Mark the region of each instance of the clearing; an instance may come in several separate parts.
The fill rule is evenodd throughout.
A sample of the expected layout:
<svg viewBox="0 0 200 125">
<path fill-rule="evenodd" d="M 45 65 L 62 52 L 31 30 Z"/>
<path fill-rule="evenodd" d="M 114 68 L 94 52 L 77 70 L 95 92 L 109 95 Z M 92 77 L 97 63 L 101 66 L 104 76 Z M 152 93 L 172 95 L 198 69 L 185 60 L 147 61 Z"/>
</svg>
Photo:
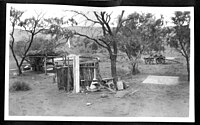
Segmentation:
<svg viewBox="0 0 200 125">
<path fill-rule="evenodd" d="M 9 92 L 9 115 L 14 116 L 104 116 L 108 116 L 143 117 L 189 117 L 189 84 L 187 81 L 187 75 L 186 68 L 185 64 L 172 63 L 155 65 L 147 65 L 142 62 L 139 66 L 141 73 L 137 75 L 132 75 L 128 74 L 128 69 L 126 61 L 122 61 L 118 61 L 118 74 L 122 76 L 122 78 L 129 86 L 129 88 L 120 92 L 121 94 L 126 93 L 126 95 L 120 98 L 118 98 L 113 94 L 106 90 L 103 90 L 99 92 L 81 93 L 75 94 L 71 93 L 67 93 L 62 90 L 59 91 L 56 83 L 53 83 L 53 77 L 48 75 L 40 74 L 33 72 L 27 72 L 22 76 L 14 76 L 13 74 L 14 70 L 10 70 L 10 81 L 9 85 L 12 85 L 14 81 L 20 80 L 24 81 L 30 85 L 32 89 L 30 91 L 18 92 Z M 150 75 L 179 76 L 179 84 L 175 85 L 147 84 L 141 83 Z M 100 61 L 100 70 L 102 77 L 110 77 L 110 63 L 107 59 L 107 61 Z M 10 59 L 10 69 L 16 68 L 13 59 Z M 136 90 L 139 90 L 133 94 L 130 93 Z M 101 95 L 103 94 L 108 96 L 102 97 Z"/>
</svg>

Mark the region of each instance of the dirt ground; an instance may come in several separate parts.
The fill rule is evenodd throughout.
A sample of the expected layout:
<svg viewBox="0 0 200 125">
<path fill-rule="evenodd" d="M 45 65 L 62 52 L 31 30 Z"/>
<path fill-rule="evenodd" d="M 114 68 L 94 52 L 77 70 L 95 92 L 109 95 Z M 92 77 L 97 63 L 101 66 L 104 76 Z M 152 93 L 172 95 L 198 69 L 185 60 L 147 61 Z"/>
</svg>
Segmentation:
<svg viewBox="0 0 200 125">
<path fill-rule="evenodd" d="M 80 93 L 76 94 L 71 93 L 67 93 L 62 90 L 59 91 L 55 82 L 54 84 L 52 76 L 46 76 L 43 74 L 39 74 L 32 72 L 28 72 L 24 73 L 24 76 L 13 76 L 12 70 L 10 70 L 10 86 L 15 80 L 20 80 L 24 81 L 29 84 L 32 89 L 28 91 L 20 92 L 9 92 L 9 115 L 14 116 L 104 116 L 113 117 L 111 116 L 130 117 L 189 117 L 189 84 L 187 81 L 187 74 L 185 65 L 181 64 L 173 63 L 162 65 L 151 65 L 140 64 L 139 67 L 141 73 L 137 75 L 127 75 L 127 68 L 125 63 L 119 62 L 118 66 L 118 70 L 119 74 L 123 74 L 122 79 L 129 85 L 128 89 L 119 92 L 117 93 L 127 94 L 123 97 L 118 98 L 115 94 L 111 93 L 107 90 L 102 89 L 100 92 Z M 160 75 L 166 75 L 179 76 L 180 80 L 178 85 L 169 85 L 143 84 L 142 82 L 149 74 Z M 102 77 L 109 76 L 110 72 L 110 62 L 100 62 L 100 69 Z M 109 95 L 106 97 L 101 97 L 102 94 Z M 139 90 L 138 91 L 132 94 L 135 90 Z M 87 105 L 88 102 L 91 105 Z"/>
</svg>

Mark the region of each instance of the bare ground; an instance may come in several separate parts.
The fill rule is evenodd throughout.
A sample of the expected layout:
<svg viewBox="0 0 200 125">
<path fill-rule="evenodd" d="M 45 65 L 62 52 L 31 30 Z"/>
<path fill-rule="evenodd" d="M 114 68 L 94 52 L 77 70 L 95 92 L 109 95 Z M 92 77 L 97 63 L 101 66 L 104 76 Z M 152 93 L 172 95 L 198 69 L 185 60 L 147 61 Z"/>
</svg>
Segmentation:
<svg viewBox="0 0 200 125">
<path fill-rule="evenodd" d="M 13 76 L 11 71 L 10 74 L 10 85 L 17 80 L 22 80 L 30 84 L 32 89 L 30 91 L 20 92 L 9 92 L 9 115 L 24 116 L 28 115 L 29 116 L 106 116 L 110 117 L 113 116 L 138 117 L 152 116 L 153 117 L 189 117 L 189 84 L 187 81 L 186 67 L 182 64 L 177 64 L 175 63 L 163 65 L 151 65 L 151 66 L 143 64 L 139 66 L 141 73 L 135 76 L 127 75 L 127 68 L 125 63 L 119 63 L 118 71 L 123 75 L 122 79 L 129 85 L 129 88 L 119 93 L 126 93 L 125 97 L 118 98 L 113 94 L 106 90 L 102 90 L 101 92 L 83 93 L 75 94 L 71 93 L 67 93 L 63 91 L 59 91 L 56 83 L 53 83 L 52 76 L 46 76 L 43 74 L 37 74 L 33 72 L 28 72 L 23 75 L 25 76 Z M 150 74 L 161 75 L 165 75 L 180 76 L 180 83 L 177 85 L 173 85 L 169 86 L 165 85 L 147 84 L 142 84 L 142 81 Z M 100 69 L 102 77 L 107 77 L 110 73 L 110 66 L 109 62 L 101 62 Z M 100 94 L 105 94 L 109 97 L 102 98 Z M 136 90 L 139 90 L 133 94 L 130 93 Z M 88 106 L 87 103 L 92 103 Z"/>
</svg>

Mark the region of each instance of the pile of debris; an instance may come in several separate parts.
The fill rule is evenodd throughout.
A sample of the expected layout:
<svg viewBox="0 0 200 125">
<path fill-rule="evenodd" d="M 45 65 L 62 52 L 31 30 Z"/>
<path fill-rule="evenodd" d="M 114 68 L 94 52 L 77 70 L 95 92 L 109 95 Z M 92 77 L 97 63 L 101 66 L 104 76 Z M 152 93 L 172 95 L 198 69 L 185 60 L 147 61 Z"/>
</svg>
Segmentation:
<svg viewBox="0 0 200 125">
<path fill-rule="evenodd" d="M 86 90 L 91 92 L 100 91 L 102 89 L 106 89 L 112 92 L 112 93 L 116 93 L 116 90 L 123 90 L 129 87 L 123 80 L 122 81 L 120 77 L 118 77 L 117 85 L 117 89 L 115 86 L 113 80 L 113 78 L 106 78 L 102 79 L 101 83 L 100 81 L 99 83 L 97 79 L 93 79 L 92 84 L 91 82 L 90 86 L 86 86 Z"/>
<path fill-rule="evenodd" d="M 90 92 L 98 92 L 102 90 L 103 89 L 109 90 L 113 95 L 114 93 L 114 97 L 119 98 L 123 98 L 127 96 L 131 96 L 135 94 L 135 93 L 139 91 L 139 89 L 126 89 L 129 88 L 129 84 L 128 86 L 125 81 L 121 80 L 120 76 L 117 81 L 117 90 L 114 85 L 113 78 L 105 78 L 101 80 L 103 81 L 99 82 L 97 80 L 93 80 L 90 86 L 87 86 L 85 91 L 80 91 L 83 93 L 89 94 L 87 93 Z M 100 94 L 100 97 L 103 98 L 107 98 L 110 96 L 104 92 Z M 89 106 L 93 104 L 92 103 L 88 103 L 85 105 Z"/>
</svg>

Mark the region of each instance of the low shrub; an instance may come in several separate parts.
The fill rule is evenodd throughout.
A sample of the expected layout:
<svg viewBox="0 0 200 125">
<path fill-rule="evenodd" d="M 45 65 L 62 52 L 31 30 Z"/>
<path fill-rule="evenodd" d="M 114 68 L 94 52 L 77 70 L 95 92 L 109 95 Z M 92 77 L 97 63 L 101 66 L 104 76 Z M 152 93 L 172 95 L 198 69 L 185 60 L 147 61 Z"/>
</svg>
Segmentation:
<svg viewBox="0 0 200 125">
<path fill-rule="evenodd" d="M 31 89 L 31 87 L 29 86 L 30 85 L 22 81 L 16 81 L 11 85 L 9 90 L 12 91 L 27 91 Z"/>
<path fill-rule="evenodd" d="M 129 72 L 128 70 L 124 68 L 119 68 L 118 66 L 117 71 L 117 76 L 121 76 L 119 77 L 126 76 L 128 73 L 129 75 L 130 70 Z"/>
</svg>

